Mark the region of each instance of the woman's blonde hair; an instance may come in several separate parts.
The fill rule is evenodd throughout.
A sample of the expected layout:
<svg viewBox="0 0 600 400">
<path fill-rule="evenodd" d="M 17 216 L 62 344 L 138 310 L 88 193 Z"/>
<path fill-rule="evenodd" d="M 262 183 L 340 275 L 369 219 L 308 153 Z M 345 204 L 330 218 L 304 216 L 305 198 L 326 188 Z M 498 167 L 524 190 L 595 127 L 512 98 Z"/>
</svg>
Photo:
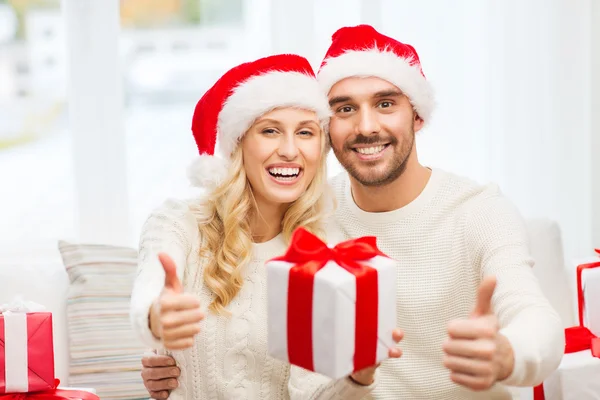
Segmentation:
<svg viewBox="0 0 600 400">
<path fill-rule="evenodd" d="M 208 309 L 216 314 L 229 314 L 225 308 L 239 292 L 243 283 L 242 271 L 252 257 L 252 237 L 248 222 L 253 212 L 257 211 L 251 186 L 247 179 L 243 163 L 242 146 L 238 145 L 232 155 L 228 175 L 222 183 L 191 208 L 198 222 L 201 240 L 200 257 L 204 259 L 203 268 L 203 279 L 206 286 L 215 296 Z M 324 195 L 327 184 L 326 160 L 329 146 L 325 131 L 321 129 L 321 161 L 314 178 L 305 191 L 287 210 L 282 221 L 282 232 L 284 240 L 288 243 L 294 230 L 301 226 L 323 238 L 324 229 L 321 223 L 329 209 L 326 202 L 333 197 Z"/>
</svg>

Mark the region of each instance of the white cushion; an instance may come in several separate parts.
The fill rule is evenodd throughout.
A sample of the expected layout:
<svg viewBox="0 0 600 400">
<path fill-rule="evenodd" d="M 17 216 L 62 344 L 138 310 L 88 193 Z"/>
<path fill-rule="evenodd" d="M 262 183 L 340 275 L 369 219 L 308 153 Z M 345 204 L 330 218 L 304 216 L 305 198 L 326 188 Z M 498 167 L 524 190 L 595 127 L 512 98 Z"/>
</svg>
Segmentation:
<svg viewBox="0 0 600 400">
<path fill-rule="evenodd" d="M 66 313 L 66 298 L 69 281 L 58 250 L 56 241 L 40 242 L 0 242 L 0 304 L 10 303 L 17 295 L 26 300 L 38 303 L 46 307 L 53 315 L 53 326 L 55 365 L 55 376 L 63 382 L 67 382 L 69 359 Z"/>
<path fill-rule="evenodd" d="M 529 219 L 527 223 L 531 252 L 535 262 L 533 270 L 540 284 L 542 290 L 562 319 L 565 328 L 576 324 L 576 317 L 574 311 L 575 294 L 571 289 L 568 283 L 571 279 L 565 263 L 560 228 L 556 222 L 546 219 Z"/>
</svg>

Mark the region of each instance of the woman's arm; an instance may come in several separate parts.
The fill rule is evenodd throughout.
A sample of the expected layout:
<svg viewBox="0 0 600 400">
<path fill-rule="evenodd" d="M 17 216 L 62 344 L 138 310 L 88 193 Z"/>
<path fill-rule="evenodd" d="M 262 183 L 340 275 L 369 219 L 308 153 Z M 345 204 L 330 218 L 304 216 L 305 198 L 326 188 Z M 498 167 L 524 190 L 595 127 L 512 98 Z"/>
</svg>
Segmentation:
<svg viewBox="0 0 600 400">
<path fill-rule="evenodd" d="M 198 244 L 199 234 L 197 223 L 186 202 L 175 200 L 168 200 L 151 214 L 145 223 L 142 230 L 139 247 L 138 268 L 131 297 L 130 314 L 132 325 L 135 332 L 146 345 L 152 348 L 162 348 L 161 342 L 151 331 L 149 321 L 149 313 L 152 306 L 162 292 L 165 282 L 165 273 L 159 258 L 159 253 L 164 253 L 170 256 L 176 265 L 177 276 L 181 282 L 193 242 Z"/>
<path fill-rule="evenodd" d="M 288 384 L 288 389 L 291 400 L 301 400 L 332 399 L 346 400 L 361 399 L 372 391 L 376 385 L 376 379 L 368 386 L 362 385 L 352 380 L 348 377 L 335 380 L 320 374 L 315 373 L 296 366 L 292 366 L 290 372 L 290 378 Z"/>
</svg>

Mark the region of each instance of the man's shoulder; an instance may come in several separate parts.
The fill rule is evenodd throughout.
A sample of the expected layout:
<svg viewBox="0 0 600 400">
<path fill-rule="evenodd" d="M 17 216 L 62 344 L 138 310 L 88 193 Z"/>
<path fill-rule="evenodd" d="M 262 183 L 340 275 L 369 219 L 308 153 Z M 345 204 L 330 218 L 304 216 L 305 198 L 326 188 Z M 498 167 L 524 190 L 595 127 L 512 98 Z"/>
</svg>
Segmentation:
<svg viewBox="0 0 600 400">
<path fill-rule="evenodd" d="M 453 203 L 455 211 L 459 214 L 457 215 L 466 222 L 468 228 L 491 226 L 521 225 L 524 222 L 522 216 L 516 205 L 503 193 L 498 184 L 493 182 L 485 183 L 479 183 L 472 179 L 452 173 L 446 173 L 445 188 L 445 192 L 449 201 Z"/>
<path fill-rule="evenodd" d="M 498 185 L 494 182 L 482 183 L 478 182 L 471 178 L 442 170 L 436 170 L 437 173 L 443 176 L 443 182 L 441 186 L 440 197 L 444 200 L 453 203 L 461 209 L 467 210 L 477 208 L 481 205 L 504 197 Z"/>
</svg>

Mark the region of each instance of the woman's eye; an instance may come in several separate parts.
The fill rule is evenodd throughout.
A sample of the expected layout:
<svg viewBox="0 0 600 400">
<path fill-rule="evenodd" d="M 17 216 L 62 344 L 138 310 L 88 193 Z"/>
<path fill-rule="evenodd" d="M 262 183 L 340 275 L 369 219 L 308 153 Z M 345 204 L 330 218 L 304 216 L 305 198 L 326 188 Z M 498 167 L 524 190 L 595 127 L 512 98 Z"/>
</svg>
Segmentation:
<svg viewBox="0 0 600 400">
<path fill-rule="evenodd" d="M 304 130 L 302 131 L 300 131 L 299 134 L 305 136 L 309 136 L 313 135 L 312 131 Z"/>
<path fill-rule="evenodd" d="M 278 132 L 274 129 L 268 128 L 269 129 L 264 129 L 262 132 L 262 133 L 267 134 L 274 134 Z"/>
</svg>

